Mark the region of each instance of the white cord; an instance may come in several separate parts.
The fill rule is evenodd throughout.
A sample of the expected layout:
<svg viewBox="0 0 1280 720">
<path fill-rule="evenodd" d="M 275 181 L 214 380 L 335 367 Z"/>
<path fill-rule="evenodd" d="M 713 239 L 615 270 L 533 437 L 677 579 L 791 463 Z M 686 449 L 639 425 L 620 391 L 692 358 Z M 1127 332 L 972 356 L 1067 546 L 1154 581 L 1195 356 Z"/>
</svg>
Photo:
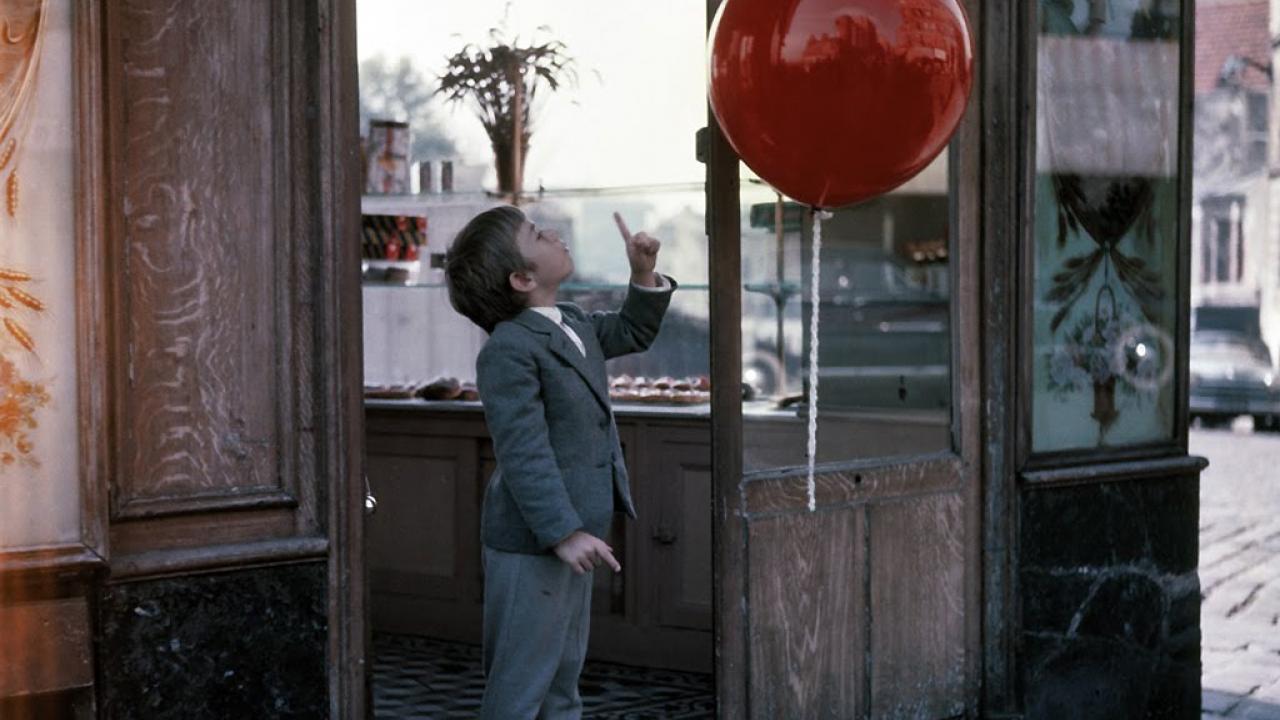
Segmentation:
<svg viewBox="0 0 1280 720">
<path fill-rule="evenodd" d="M 833 217 L 830 212 L 815 209 L 814 213 L 812 257 L 811 262 L 811 299 L 809 373 L 807 469 L 808 510 L 813 513 L 816 509 L 816 493 L 815 470 L 817 451 L 818 366 L 820 287 L 820 258 L 822 243 L 822 222 Z"/>
</svg>

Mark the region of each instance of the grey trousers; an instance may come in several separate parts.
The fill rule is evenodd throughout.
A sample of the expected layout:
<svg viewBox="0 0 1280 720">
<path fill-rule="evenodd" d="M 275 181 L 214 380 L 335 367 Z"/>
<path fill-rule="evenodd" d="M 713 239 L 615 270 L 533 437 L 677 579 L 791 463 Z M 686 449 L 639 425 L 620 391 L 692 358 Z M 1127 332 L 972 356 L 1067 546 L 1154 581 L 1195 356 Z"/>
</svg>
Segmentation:
<svg viewBox="0 0 1280 720">
<path fill-rule="evenodd" d="M 583 711 L 577 683 L 587 651 L 593 573 L 578 575 L 555 555 L 531 555 L 503 552 L 483 547 L 485 583 L 483 617 L 483 657 L 486 681 L 480 718 L 488 720 L 577 720 Z"/>
</svg>

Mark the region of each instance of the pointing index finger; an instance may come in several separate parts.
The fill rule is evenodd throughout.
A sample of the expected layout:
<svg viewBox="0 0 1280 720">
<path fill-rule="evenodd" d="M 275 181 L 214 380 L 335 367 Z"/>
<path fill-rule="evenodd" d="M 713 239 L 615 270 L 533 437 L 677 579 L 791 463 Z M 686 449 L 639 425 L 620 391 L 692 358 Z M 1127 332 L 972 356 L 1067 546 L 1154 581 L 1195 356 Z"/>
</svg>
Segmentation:
<svg viewBox="0 0 1280 720">
<path fill-rule="evenodd" d="M 614 219 L 624 239 L 629 242 L 632 238 L 631 232 L 629 231 L 628 227 L 618 211 L 613 213 Z"/>
</svg>

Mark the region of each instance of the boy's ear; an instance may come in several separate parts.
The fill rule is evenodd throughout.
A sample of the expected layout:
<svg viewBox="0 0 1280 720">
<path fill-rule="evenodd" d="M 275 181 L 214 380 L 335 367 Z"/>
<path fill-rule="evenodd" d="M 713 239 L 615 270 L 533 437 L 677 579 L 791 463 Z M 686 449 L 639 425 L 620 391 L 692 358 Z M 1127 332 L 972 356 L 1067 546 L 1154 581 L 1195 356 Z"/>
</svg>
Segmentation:
<svg viewBox="0 0 1280 720">
<path fill-rule="evenodd" d="M 509 282 L 512 288 L 521 293 L 528 293 L 537 287 L 537 282 L 527 271 L 516 271 L 509 274 Z"/>
</svg>

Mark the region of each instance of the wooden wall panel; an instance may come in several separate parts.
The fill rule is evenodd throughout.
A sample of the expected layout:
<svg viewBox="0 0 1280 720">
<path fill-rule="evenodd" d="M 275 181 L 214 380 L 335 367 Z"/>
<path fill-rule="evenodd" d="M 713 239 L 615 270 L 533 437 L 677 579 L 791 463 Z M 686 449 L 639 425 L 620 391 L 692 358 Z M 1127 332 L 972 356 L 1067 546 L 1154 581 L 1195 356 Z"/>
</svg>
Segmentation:
<svg viewBox="0 0 1280 720">
<path fill-rule="evenodd" d="M 108 208 L 113 228 L 117 378 L 116 411 L 119 455 L 114 478 L 113 517 L 132 517 L 198 510 L 230 504 L 291 504 L 295 388 L 289 378 L 310 375 L 291 353 L 293 272 L 311 261 L 291 239 L 308 233 L 292 226 L 291 190 L 306 183 L 290 165 L 291 126 L 302 114 L 290 107 L 293 91 L 290 55 L 291 18 L 284 3 L 125 0 L 107 5 L 113 194 Z"/>
<path fill-rule="evenodd" d="M 479 443 L 472 439 L 450 439 L 404 435 L 383 435 L 369 438 L 368 479 L 375 497 L 385 500 L 367 521 L 367 563 L 372 587 L 379 591 L 414 594 L 453 601 L 463 597 L 466 603 L 479 597 L 479 509 L 472 486 L 481 462 Z"/>
<path fill-rule="evenodd" d="M 704 630 L 712 628 L 712 539 L 711 516 L 713 496 L 710 439 L 704 428 L 674 429 L 643 425 L 640 430 L 644 447 L 638 459 L 639 472 L 632 474 L 633 487 L 647 485 L 636 493 L 638 542 L 649 544 L 653 565 L 644 570 L 652 579 L 647 588 L 649 601 L 658 622 L 664 626 Z"/>
<path fill-rule="evenodd" d="M 870 584 L 871 644 L 871 716 L 877 718 L 948 718 L 965 713 L 965 559 L 963 503 L 959 494 L 944 494 L 874 507 L 868 511 L 869 551 L 872 556 Z"/>
<path fill-rule="evenodd" d="M 0 698 L 22 695 L 55 692 L 92 685 L 91 633 L 87 600 L 79 597 L 19 603 L 0 607 L 0 693 Z"/>
<path fill-rule="evenodd" d="M 861 509 L 844 509 L 813 514 L 803 513 L 750 521 L 748 545 L 750 618 L 749 622 L 751 710 L 752 718 L 851 718 L 864 716 L 866 638 L 864 516 Z"/>
<path fill-rule="evenodd" d="M 372 573 L 387 570 L 424 576 L 453 578 L 458 551 L 458 525 L 461 518 L 453 510 L 457 503 L 459 470 L 457 459 L 378 454 L 367 459 L 367 468 L 375 493 L 388 498 L 396 498 L 398 502 L 379 505 L 378 513 L 368 524 L 369 555 L 366 561 Z"/>
<path fill-rule="evenodd" d="M 681 594 L 677 597 L 682 604 L 705 611 L 706 619 L 710 620 L 712 600 L 712 531 L 709 519 L 711 515 L 712 478 L 708 457 L 704 468 L 685 468 L 680 477 L 680 522 L 685 548 L 679 568 Z M 701 627 L 711 627 L 709 622 Z"/>
</svg>

